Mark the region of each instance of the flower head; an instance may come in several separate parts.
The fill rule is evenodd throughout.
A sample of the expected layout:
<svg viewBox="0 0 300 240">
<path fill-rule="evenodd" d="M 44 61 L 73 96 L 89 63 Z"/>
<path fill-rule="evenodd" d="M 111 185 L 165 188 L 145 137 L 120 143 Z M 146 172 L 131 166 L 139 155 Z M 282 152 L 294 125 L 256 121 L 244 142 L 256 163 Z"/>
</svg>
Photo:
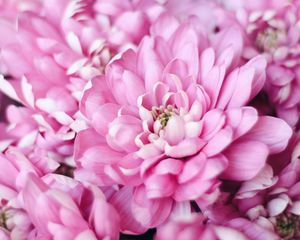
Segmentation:
<svg viewBox="0 0 300 240">
<path fill-rule="evenodd" d="M 33 223 L 37 234 L 40 238 L 47 239 L 77 239 L 103 239 L 107 238 L 114 239 L 119 239 L 119 220 L 118 215 L 112 206 L 107 203 L 104 196 L 100 190 L 92 186 L 88 187 L 84 187 L 80 184 L 66 177 L 61 177 L 53 175 L 44 176 L 44 182 L 36 176 L 29 174 L 28 180 L 22 193 L 22 197 L 24 202 L 24 207 Z M 45 209 L 45 203 L 49 207 Z M 109 222 L 104 222 L 104 219 Z"/>
<path fill-rule="evenodd" d="M 292 130 L 283 121 L 269 117 L 260 117 L 255 109 L 245 106 L 263 86 L 265 61 L 262 57 L 256 57 L 243 66 L 238 67 L 242 44 L 242 37 L 236 28 L 225 29 L 209 47 L 207 38 L 197 32 L 188 24 L 181 24 L 169 15 L 163 14 L 151 28 L 152 36 L 144 38 L 137 51 L 129 49 L 119 58 L 108 65 L 105 77 L 95 78 L 91 88 L 86 91 L 81 103 L 81 110 L 88 120 L 91 127 L 79 133 L 75 147 L 75 157 L 77 164 L 76 177 L 101 185 L 118 184 L 135 187 L 133 198 L 134 205 L 138 210 L 132 212 L 139 221 L 147 226 L 155 226 L 163 221 L 167 217 L 168 213 L 158 219 L 148 218 L 152 215 L 150 206 L 160 208 L 164 206 L 166 212 L 170 211 L 173 201 L 205 200 L 207 195 L 216 196 L 219 181 L 218 177 L 240 181 L 250 179 L 255 176 L 264 165 L 268 154 L 282 151 L 286 146 Z M 284 134 L 275 136 L 270 126 L 284 128 Z M 167 32 L 162 30 L 166 23 L 169 27 Z"/>
<path fill-rule="evenodd" d="M 298 122 L 299 106 L 299 66 L 298 62 L 299 58 L 299 13 L 299 1 L 284 1 L 271 1 L 267 3 L 259 2 L 252 5 L 244 3 L 238 10 L 237 17 L 245 30 L 245 38 L 246 46 L 244 50 L 244 56 L 247 60 L 258 54 L 264 54 L 268 60 L 267 75 L 267 79 L 265 89 L 270 99 L 275 104 L 277 115 L 287 121 L 291 126 L 295 126 Z"/>
<path fill-rule="evenodd" d="M 295 146 L 292 155 L 292 159 L 288 165 L 279 172 L 278 176 L 274 176 L 271 168 L 269 167 L 265 168 L 262 172 L 249 182 L 245 182 L 242 186 L 237 195 L 239 209 L 246 214 L 252 221 L 257 223 L 263 227 L 271 230 L 275 232 L 283 239 L 297 239 L 299 236 L 300 219 L 299 208 L 299 176 L 299 142 Z"/>
</svg>

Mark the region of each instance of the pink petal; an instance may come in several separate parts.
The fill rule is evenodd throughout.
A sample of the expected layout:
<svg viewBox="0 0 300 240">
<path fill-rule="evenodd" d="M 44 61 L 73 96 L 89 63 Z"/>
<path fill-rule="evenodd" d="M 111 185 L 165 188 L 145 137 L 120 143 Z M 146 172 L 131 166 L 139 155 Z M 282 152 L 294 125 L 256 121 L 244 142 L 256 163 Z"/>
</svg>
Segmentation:
<svg viewBox="0 0 300 240">
<path fill-rule="evenodd" d="M 214 229 L 217 236 L 220 240 L 230 240 L 234 239 L 245 240 L 249 240 L 248 238 L 238 231 L 234 229 L 230 228 L 223 227 L 219 226 L 215 227 Z"/>
<path fill-rule="evenodd" d="M 136 153 L 138 157 L 145 159 L 152 158 L 159 156 L 162 154 L 162 151 L 159 149 L 153 144 L 148 144 L 143 146 L 136 152 Z"/>
<path fill-rule="evenodd" d="M 269 78 L 268 80 L 270 83 L 271 84 L 277 86 L 284 86 L 288 84 L 294 79 L 295 75 L 292 70 L 285 68 L 277 66 L 270 65 L 267 70 Z"/>
<path fill-rule="evenodd" d="M 166 41 L 170 39 L 170 38 L 178 27 L 179 24 L 177 19 L 171 15 L 164 13 L 159 16 L 159 17 L 154 23 L 151 27 L 151 33 L 156 36 L 160 36 L 164 38 Z"/>
<path fill-rule="evenodd" d="M 92 121 L 91 123 L 95 130 L 103 136 L 105 136 L 108 132 L 108 127 L 111 122 L 117 117 L 117 113 L 120 108 L 120 106 L 116 104 L 112 103 L 109 103 L 98 106 L 97 108 L 96 108 L 94 113 L 92 116 Z"/>
<path fill-rule="evenodd" d="M 270 153 L 277 153 L 283 151 L 286 147 L 293 132 L 292 130 L 287 123 L 282 120 L 281 119 L 267 116 L 264 116 L 259 118 L 257 122 L 250 132 L 246 134 L 243 138 L 248 140 L 259 141 L 267 145 L 270 151 Z M 273 130 L 276 129 L 276 131 Z"/>
<path fill-rule="evenodd" d="M 224 153 L 228 160 L 229 165 L 223 174 L 222 177 L 229 180 L 242 181 L 249 180 L 255 176 L 264 167 L 267 157 L 269 153 L 268 148 L 265 144 L 259 142 L 251 141 L 245 142 L 239 142 L 235 143 L 228 148 Z"/>
<path fill-rule="evenodd" d="M 210 180 L 215 178 L 219 176 L 228 166 L 228 161 L 225 156 L 224 156 L 220 154 L 216 156 L 208 158 L 206 162 L 206 164 L 202 173 L 201 174 L 202 179 L 205 180 Z"/>
<path fill-rule="evenodd" d="M 233 140 L 233 132 L 231 128 L 230 127 L 226 127 L 226 128 L 220 130 L 213 138 L 209 140 L 207 144 L 203 149 L 202 151 L 206 154 L 207 157 L 213 156 L 223 151 Z"/>
<path fill-rule="evenodd" d="M 198 138 L 192 138 L 190 139 L 185 139 L 178 144 L 179 145 L 171 146 L 167 144 L 166 143 L 165 150 L 165 154 L 170 157 L 174 158 L 178 158 L 187 157 L 195 154 L 201 150 L 205 144 L 206 143 L 202 140 Z"/>
<path fill-rule="evenodd" d="M 172 50 L 175 55 L 174 57 L 183 60 L 187 65 L 189 69 L 189 75 L 190 75 L 195 79 L 197 79 L 199 69 L 198 42 L 198 38 L 196 33 L 193 29 L 186 25 L 181 25 L 176 31 L 173 35 L 170 41 L 171 41 Z"/>
<path fill-rule="evenodd" d="M 254 126 L 258 119 L 258 115 L 257 110 L 251 107 L 241 107 L 243 108 L 239 108 L 229 109 L 226 112 L 226 114 L 227 118 L 226 118 L 228 125 L 232 127 L 233 131 L 233 139 L 237 139 L 238 138 L 246 133 Z"/>
<path fill-rule="evenodd" d="M 214 65 L 215 61 L 215 53 L 213 48 L 206 48 L 202 53 L 200 57 L 200 65 L 201 75 L 201 79 L 205 79 L 205 78 L 209 72 L 210 72 Z"/>
<path fill-rule="evenodd" d="M 135 189 L 132 201 L 132 210 L 135 217 L 142 225 L 148 228 L 155 227 L 156 227 L 164 222 L 169 216 L 172 208 L 173 200 L 170 198 L 162 198 L 155 200 L 151 200 L 146 197 L 146 191 L 144 187 L 141 186 Z"/>
<path fill-rule="evenodd" d="M 173 195 L 176 185 L 176 183 L 175 178 L 168 174 L 161 175 L 153 174 L 148 178 L 146 179 L 145 184 L 147 195 L 148 198 L 151 199 L 169 197 Z"/>
<path fill-rule="evenodd" d="M 202 84 L 205 89 L 210 96 L 214 106 L 217 101 L 218 98 L 222 87 L 225 75 L 225 69 L 222 67 L 217 66 L 213 66 L 213 67 L 206 77 L 203 79 L 202 80 Z M 223 91 L 222 94 L 224 94 Z"/>
<path fill-rule="evenodd" d="M 128 115 L 124 115 L 117 118 L 112 122 L 110 123 L 109 130 L 107 137 L 107 141 L 109 138 L 109 145 L 117 150 L 119 150 L 129 152 L 133 152 L 137 150 L 138 150 L 138 148 L 135 143 L 135 139 L 138 134 L 143 131 L 142 130 L 141 121 L 135 117 Z"/>
<path fill-rule="evenodd" d="M 255 71 L 253 68 L 245 67 L 246 66 L 239 68 L 238 68 L 229 74 L 223 84 L 222 89 L 217 102 L 217 107 L 218 107 L 222 109 L 232 107 L 237 107 L 242 106 L 249 101 L 249 99 L 251 92 L 251 87 L 252 81 L 254 77 Z"/>
<path fill-rule="evenodd" d="M 115 209 L 108 203 L 104 199 L 100 199 L 95 197 L 93 208 L 93 214 L 90 214 L 90 220 L 92 215 L 93 217 L 93 224 L 98 237 L 108 238 L 117 239 L 119 236 L 119 220 L 120 222 L 119 216 Z M 103 219 L 107 219 L 104 222 Z M 105 223 L 109 222 L 109 224 Z"/>
<path fill-rule="evenodd" d="M 174 198 L 176 201 L 186 201 L 195 200 L 202 196 L 206 192 L 216 183 L 215 181 L 211 181 L 203 180 L 201 176 L 200 177 L 193 179 L 193 180 L 183 184 L 178 185 L 178 186 L 175 193 Z"/>
<path fill-rule="evenodd" d="M 254 178 L 249 181 L 244 182 L 237 194 L 237 198 L 247 198 L 254 197 L 256 193 L 264 189 L 266 189 L 270 187 L 276 183 L 277 181 L 277 177 L 274 177 L 273 170 L 271 166 L 269 165 L 265 165 L 265 166 Z"/>
<path fill-rule="evenodd" d="M 264 240 L 268 239 L 269 240 L 279 240 L 281 239 L 277 234 L 270 230 L 260 226 L 260 225 L 257 224 L 242 218 L 237 218 L 232 220 L 227 224 L 233 228 L 238 230 L 243 233 L 250 239 L 260 240 Z"/>
<path fill-rule="evenodd" d="M 289 203 L 289 201 L 288 197 L 282 197 L 278 196 L 280 197 L 273 199 L 268 203 L 267 207 L 270 217 L 272 217 L 276 216 L 280 214 L 285 210 Z"/>
<path fill-rule="evenodd" d="M 215 41 L 214 45 L 217 51 L 216 51 L 218 56 L 221 55 L 222 51 L 225 51 L 223 50 L 228 48 L 226 47 L 232 46 L 233 48 L 234 57 L 233 58 L 234 60 L 232 64 L 233 66 L 237 64 L 242 53 L 243 47 L 243 40 L 241 30 L 235 27 L 231 27 L 223 30 L 217 37 Z"/>
<path fill-rule="evenodd" d="M 1 153 L 0 158 L 0 169 L 4 170 L 0 172 L 0 179 L 1 183 L 13 189 L 15 189 L 16 179 L 18 175 L 18 171 L 17 170 L 9 160 L 7 160 Z"/>
<path fill-rule="evenodd" d="M 209 140 L 224 126 L 225 122 L 225 117 L 223 111 L 222 111 L 218 109 L 213 109 L 205 114 L 203 118 L 203 123 L 202 138 L 205 140 Z"/>
<path fill-rule="evenodd" d="M 176 145 L 181 141 L 182 141 L 185 135 L 185 123 L 183 119 L 181 117 L 174 115 L 169 119 L 166 127 L 165 128 L 164 137 L 165 139 L 171 146 Z"/>
<path fill-rule="evenodd" d="M 97 239 L 93 232 L 91 230 L 88 230 L 84 231 L 77 235 L 75 239 L 73 240 L 84 240 L 88 239 L 91 240 L 95 240 Z"/>
<path fill-rule="evenodd" d="M 150 38 L 144 38 L 140 45 L 138 53 L 137 66 L 138 71 L 139 69 L 139 75 L 144 77 L 145 85 L 145 87 L 147 91 L 151 91 L 155 83 L 158 82 L 162 74 L 162 71 L 163 67 L 158 57 L 153 48 L 153 43 Z"/>
<path fill-rule="evenodd" d="M 120 217 L 120 230 L 129 233 L 141 234 L 147 230 L 147 228 L 143 226 L 137 221 L 133 215 L 133 209 L 131 208 L 133 193 L 133 189 L 129 187 L 124 187 L 120 189 L 120 190 L 113 194 L 113 195 L 109 200 L 109 201 L 114 207 L 118 213 Z"/>
<path fill-rule="evenodd" d="M 264 56 L 257 56 L 250 60 L 246 65 L 247 66 L 253 67 L 255 70 L 255 75 L 252 84 L 251 90 L 251 94 L 250 99 L 251 99 L 258 94 L 258 93 L 263 87 L 265 82 L 266 76 L 266 70 L 267 62 Z"/>
<path fill-rule="evenodd" d="M 125 89 L 122 90 L 126 92 L 127 99 L 129 103 L 130 104 L 134 106 L 135 106 L 137 102 L 137 98 L 144 93 L 145 93 L 145 90 L 143 81 L 137 76 L 133 73 L 129 71 L 125 70 L 122 77 L 123 77 L 124 85 L 125 85 Z"/>
<path fill-rule="evenodd" d="M 154 173 L 157 174 L 172 174 L 176 175 L 180 173 L 183 167 L 183 165 L 182 161 L 179 161 L 175 159 L 168 158 L 168 159 L 161 160 L 156 166 L 154 170 Z"/>
<path fill-rule="evenodd" d="M 178 177 L 178 181 L 180 184 L 183 183 L 187 182 L 194 178 L 202 172 L 206 164 L 207 160 L 206 156 L 203 154 L 201 153 L 193 157 L 186 162 L 185 163 L 182 171 Z"/>
</svg>

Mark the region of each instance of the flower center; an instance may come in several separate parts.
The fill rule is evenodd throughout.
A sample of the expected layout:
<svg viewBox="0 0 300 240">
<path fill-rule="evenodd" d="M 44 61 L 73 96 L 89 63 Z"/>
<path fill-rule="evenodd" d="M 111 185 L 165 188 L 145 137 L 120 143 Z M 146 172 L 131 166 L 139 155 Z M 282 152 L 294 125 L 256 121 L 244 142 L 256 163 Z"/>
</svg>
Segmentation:
<svg viewBox="0 0 300 240">
<path fill-rule="evenodd" d="M 162 128 L 166 127 L 167 124 L 171 116 L 175 115 L 173 114 L 178 114 L 178 110 L 173 107 L 175 106 L 169 105 L 166 107 L 162 106 L 158 107 L 152 107 L 152 112 L 151 110 L 153 117 L 154 121 L 158 120 L 162 126 Z"/>
<path fill-rule="evenodd" d="M 276 230 L 279 235 L 285 240 L 290 240 L 294 239 L 299 236 L 299 217 L 293 214 L 289 213 L 282 213 L 276 220 Z"/>
<path fill-rule="evenodd" d="M 278 47 L 279 43 L 280 37 L 282 34 L 283 33 L 279 30 L 271 27 L 267 27 L 263 32 L 258 33 L 256 40 L 256 44 L 259 49 L 259 50 L 264 51 L 270 52 L 274 50 Z"/>
<path fill-rule="evenodd" d="M 7 224 L 8 216 L 6 212 L 7 211 L 1 211 L 0 214 L 0 227 L 5 228 L 3 229 L 9 230 Z"/>
</svg>

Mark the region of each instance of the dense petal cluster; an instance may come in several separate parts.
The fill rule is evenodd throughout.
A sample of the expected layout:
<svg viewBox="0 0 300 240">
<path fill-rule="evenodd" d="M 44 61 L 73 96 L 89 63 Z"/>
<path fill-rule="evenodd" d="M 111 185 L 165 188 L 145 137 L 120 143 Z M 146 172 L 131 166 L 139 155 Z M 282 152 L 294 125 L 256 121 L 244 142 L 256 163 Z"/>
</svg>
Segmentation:
<svg viewBox="0 0 300 240">
<path fill-rule="evenodd" d="M 265 1 L 231 0 L 121 0 L 0 0 L 0 240 L 101 240 L 135 239 L 137 234 L 139 239 L 177 240 L 287 240 L 300 239 L 300 137 L 298 120 L 300 115 L 300 49 L 300 2 L 296 0 Z"/>
<path fill-rule="evenodd" d="M 284 1 L 271 1 L 268 3 L 258 2 L 255 4 L 248 3 L 243 3 L 239 5 L 232 6 L 235 10 L 239 9 L 237 18 L 244 28 L 245 34 L 245 39 L 247 46 L 244 50 L 244 58 L 250 58 L 258 54 L 264 54 L 269 62 L 267 69 L 267 83 L 265 89 L 270 99 L 275 105 L 278 116 L 286 120 L 290 125 L 294 126 L 298 123 L 299 105 L 299 63 L 299 49 L 300 45 L 299 32 L 299 1 Z"/>
</svg>

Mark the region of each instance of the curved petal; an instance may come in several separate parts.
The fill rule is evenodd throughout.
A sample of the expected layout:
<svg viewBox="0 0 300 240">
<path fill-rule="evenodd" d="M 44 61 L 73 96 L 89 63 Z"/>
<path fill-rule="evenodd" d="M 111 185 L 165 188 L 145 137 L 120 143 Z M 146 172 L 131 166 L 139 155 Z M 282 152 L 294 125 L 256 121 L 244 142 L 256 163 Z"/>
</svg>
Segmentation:
<svg viewBox="0 0 300 240">
<path fill-rule="evenodd" d="M 131 233 L 140 234 L 146 231 L 147 227 L 141 225 L 134 216 L 133 213 L 133 209 L 131 208 L 133 193 L 133 188 L 129 187 L 124 187 L 119 190 L 119 191 L 115 192 L 109 200 L 109 201 L 114 207 L 118 213 L 120 217 L 120 230 L 126 233 Z"/>
<path fill-rule="evenodd" d="M 266 116 L 262 116 L 264 117 L 260 117 L 255 125 L 243 138 L 244 139 L 252 141 L 258 141 L 263 143 L 267 145 L 271 153 L 279 153 L 285 149 L 293 133 L 293 132 L 289 125 L 284 121 L 278 118 Z"/>
<path fill-rule="evenodd" d="M 171 146 L 168 144 L 166 144 L 165 149 L 165 154 L 170 157 L 174 158 L 178 158 L 187 157 L 195 154 L 203 148 L 203 147 L 206 143 L 202 140 L 198 138 L 192 138 L 190 139 L 185 139 L 182 141 L 177 145 Z"/>
<path fill-rule="evenodd" d="M 269 153 L 268 148 L 265 144 L 259 142 L 251 141 L 245 141 L 243 142 L 239 142 L 235 143 L 226 150 L 223 154 L 227 157 L 229 165 L 222 175 L 222 178 L 230 180 L 243 181 L 251 179 L 264 167 L 267 157 Z"/>
<path fill-rule="evenodd" d="M 155 200 L 148 199 L 146 196 L 146 190 L 143 186 L 139 186 L 141 187 L 136 188 L 133 195 L 132 202 L 132 210 L 135 217 L 142 225 L 148 228 L 156 227 L 166 221 L 166 220 L 169 216 L 171 212 L 173 201 L 171 198 L 162 198 Z"/>
<path fill-rule="evenodd" d="M 166 174 L 160 175 L 154 174 L 145 180 L 145 184 L 147 196 L 150 199 L 160 198 L 169 197 L 173 195 L 176 186 L 176 182 L 173 176 Z"/>
</svg>

